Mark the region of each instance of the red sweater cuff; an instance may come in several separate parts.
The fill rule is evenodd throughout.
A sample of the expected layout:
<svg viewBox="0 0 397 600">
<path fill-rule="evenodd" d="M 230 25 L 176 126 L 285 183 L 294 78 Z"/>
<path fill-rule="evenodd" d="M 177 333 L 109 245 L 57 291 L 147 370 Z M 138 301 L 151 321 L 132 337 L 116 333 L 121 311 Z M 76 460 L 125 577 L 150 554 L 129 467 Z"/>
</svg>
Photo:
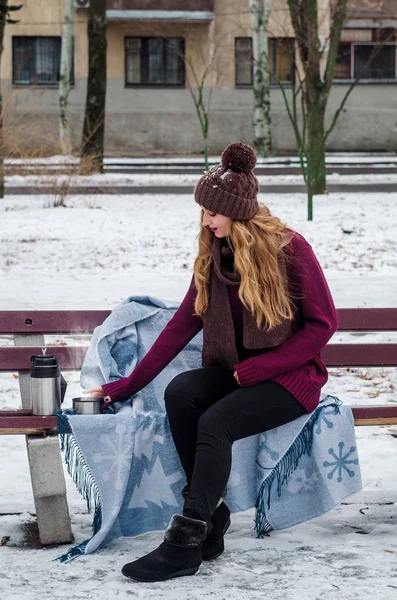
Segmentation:
<svg viewBox="0 0 397 600">
<path fill-rule="evenodd" d="M 259 382 L 259 378 L 257 368 L 255 363 L 253 359 L 248 359 L 244 361 L 233 366 L 236 372 L 237 372 L 241 388 L 242 387 L 247 387 L 255 384 Z"/>
<path fill-rule="evenodd" d="M 102 385 L 105 395 L 110 397 L 113 402 L 127 400 L 134 392 L 129 389 L 129 384 L 128 378 L 120 378 L 119 380 Z"/>
</svg>

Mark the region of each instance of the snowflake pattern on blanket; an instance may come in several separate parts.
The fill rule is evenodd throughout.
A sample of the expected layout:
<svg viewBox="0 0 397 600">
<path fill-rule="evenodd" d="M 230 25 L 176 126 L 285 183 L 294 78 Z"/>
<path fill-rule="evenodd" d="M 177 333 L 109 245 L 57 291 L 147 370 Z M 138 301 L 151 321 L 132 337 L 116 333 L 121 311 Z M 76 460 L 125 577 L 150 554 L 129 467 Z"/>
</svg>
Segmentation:
<svg viewBox="0 0 397 600">
<path fill-rule="evenodd" d="M 201 365 L 202 338 L 200 333 L 168 366 L 160 375 L 129 402 L 116 405 L 116 414 L 90 415 L 66 415 L 73 434 L 65 436 L 66 458 L 69 470 L 81 492 L 94 507 L 93 536 L 64 555 L 60 560 L 69 560 L 81 554 L 87 554 L 121 536 L 133 536 L 155 529 L 164 530 L 173 514 L 182 508 L 181 490 L 186 480 L 172 439 L 164 406 L 163 392 L 168 382 L 179 373 Z M 282 529 L 322 514 L 335 506 L 345 497 L 362 488 L 358 460 L 345 453 L 345 467 L 355 473 L 355 477 L 345 477 L 340 481 L 328 476 L 330 467 L 340 469 L 330 461 L 328 451 L 342 440 L 347 449 L 355 446 L 353 418 L 350 410 L 343 407 L 337 397 L 323 396 L 321 404 L 314 412 L 276 429 L 234 442 L 232 468 L 227 488 L 227 503 L 232 512 L 255 507 L 254 527 L 258 538 L 273 529 Z M 128 375 L 148 350 L 175 311 L 176 306 L 148 297 L 130 297 L 120 304 L 94 333 L 82 368 L 81 383 L 85 388 Z M 341 453 L 331 455 L 336 461 L 340 460 Z"/>
</svg>

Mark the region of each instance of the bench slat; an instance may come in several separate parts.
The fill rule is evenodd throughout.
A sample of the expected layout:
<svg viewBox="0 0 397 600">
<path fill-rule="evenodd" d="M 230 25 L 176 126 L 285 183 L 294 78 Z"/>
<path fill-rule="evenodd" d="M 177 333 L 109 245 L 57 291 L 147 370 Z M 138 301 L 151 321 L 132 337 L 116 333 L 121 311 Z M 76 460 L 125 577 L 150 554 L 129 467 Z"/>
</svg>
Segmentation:
<svg viewBox="0 0 397 600">
<path fill-rule="evenodd" d="M 19 435 L 17 434 L 29 435 L 40 434 L 44 432 L 48 432 L 57 428 L 58 420 L 56 416 L 34 416 L 30 415 L 26 416 L 26 411 L 17 410 L 15 411 L 0 411 L 0 435 Z M 397 424 L 397 405 L 381 405 L 375 406 L 357 406 L 351 407 L 354 419 L 354 425 L 359 426 L 384 425 Z"/>
<path fill-rule="evenodd" d="M 0 435 L 16 435 L 20 434 L 27 435 L 43 434 L 43 432 L 49 433 L 51 431 L 56 429 L 58 424 L 58 420 L 56 416 L 0 416 Z"/>
<path fill-rule="evenodd" d="M 348 366 L 352 367 L 357 366 L 368 367 L 391 366 L 397 366 L 397 343 L 386 343 L 384 344 L 329 344 L 322 350 L 322 357 L 327 367 Z"/>
<path fill-rule="evenodd" d="M 397 405 L 359 406 L 351 407 L 354 418 L 354 422 L 356 426 L 384 425 L 397 424 Z"/>
<path fill-rule="evenodd" d="M 338 331 L 393 331 L 397 330 L 397 308 L 343 308 L 337 309 L 338 319 Z"/>
<path fill-rule="evenodd" d="M 80 310 L 70 311 L 64 310 L 56 311 L 36 311 L 26 310 L 24 311 L 0 311 L 0 334 L 17 334 L 42 333 L 46 334 L 71 333 L 91 333 L 95 327 L 101 324 L 110 313 L 110 310 Z M 338 331 L 390 331 L 397 330 L 397 308 L 337 308 L 339 326 Z"/>
<path fill-rule="evenodd" d="M 0 435 L 15 435 L 38 436 L 43 436 L 44 434 L 48 435 L 50 433 L 57 433 L 56 429 L 46 429 L 45 431 L 41 428 L 7 428 L 9 427 L 3 428 L 0 427 Z"/>
<path fill-rule="evenodd" d="M 347 366 L 379 367 L 392 366 L 397 366 L 397 343 L 391 344 L 328 344 L 322 353 L 323 360 L 328 367 Z M 1 347 L 0 352 L 0 372 L 7 371 L 29 370 L 31 365 L 30 356 L 42 353 L 42 349 L 38 347 Z M 88 346 L 47 346 L 47 353 L 52 354 L 57 357 L 61 369 L 68 370 L 77 370 L 81 368 Z"/>
<path fill-rule="evenodd" d="M 21 416 L 30 416 L 32 415 L 32 411 L 28 409 L 17 409 L 15 410 L 0 410 L 0 417 L 11 417 L 16 416 L 14 417 Z"/>
<path fill-rule="evenodd" d="M 11 371 L 30 370 L 31 364 L 30 356 L 37 355 L 42 355 L 42 347 L 5 347 L 0 349 L 0 372 L 5 371 Z M 88 347 L 86 346 L 47 346 L 47 354 L 54 355 L 57 359 L 61 369 L 66 370 L 80 370 Z"/>
<path fill-rule="evenodd" d="M 46 334 L 77 333 L 92 333 L 95 327 L 102 324 L 111 311 L 107 310 L 45 311 L 25 310 L 27 311 L 0 311 L 0 334 L 25 334 L 42 333 Z"/>
</svg>

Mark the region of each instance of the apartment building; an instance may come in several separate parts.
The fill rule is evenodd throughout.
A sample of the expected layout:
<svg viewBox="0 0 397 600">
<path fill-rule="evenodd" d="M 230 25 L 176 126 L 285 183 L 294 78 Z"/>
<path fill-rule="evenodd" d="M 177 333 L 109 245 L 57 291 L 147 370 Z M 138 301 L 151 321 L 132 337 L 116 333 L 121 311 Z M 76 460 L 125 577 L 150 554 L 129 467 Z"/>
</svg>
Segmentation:
<svg viewBox="0 0 397 600">
<path fill-rule="evenodd" d="M 111 154 L 199 154 L 202 150 L 202 136 L 190 88 L 204 77 L 203 95 L 210 106 L 209 144 L 211 153 L 219 153 L 227 143 L 237 140 L 252 143 L 252 48 L 249 0 L 107 0 L 107 62 L 106 153 Z M 329 119 L 377 44 L 380 49 L 352 93 L 328 144 L 329 150 L 396 150 L 397 118 L 397 47 L 395 31 L 397 23 L 397 2 L 393 0 L 351 0 L 341 40 L 328 114 Z M 19 22 L 6 28 L 1 70 L 7 135 L 17 148 L 40 144 L 56 149 L 58 132 L 58 87 L 64 0 L 25 0 L 22 8 L 15 16 Z M 291 87 L 296 46 L 286 0 L 271 0 L 269 23 L 269 60 L 273 78 L 271 93 L 273 140 L 275 152 L 295 152 L 295 142 L 278 82 L 282 81 L 287 90 Z M 88 62 L 87 17 L 89 0 L 74 0 L 74 42 L 70 110 L 75 146 L 80 144 L 85 100 Z M 318 0 L 320 12 L 320 37 L 325 43 L 329 32 L 330 0 Z"/>
</svg>

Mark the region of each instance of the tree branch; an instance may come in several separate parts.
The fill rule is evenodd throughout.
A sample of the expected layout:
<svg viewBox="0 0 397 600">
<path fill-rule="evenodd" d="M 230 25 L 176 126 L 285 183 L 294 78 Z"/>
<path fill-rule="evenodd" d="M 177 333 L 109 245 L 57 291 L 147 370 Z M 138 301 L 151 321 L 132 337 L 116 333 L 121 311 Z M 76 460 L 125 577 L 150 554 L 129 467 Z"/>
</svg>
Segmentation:
<svg viewBox="0 0 397 600">
<path fill-rule="evenodd" d="M 357 84 L 364 74 L 368 67 L 380 52 L 384 45 L 385 44 L 378 44 L 380 45 L 375 45 L 368 60 L 346 92 L 339 107 L 335 112 L 334 116 L 330 125 L 327 129 L 325 133 L 324 141 L 326 141 L 332 131 L 333 130 L 340 115 L 351 93 Z"/>
<path fill-rule="evenodd" d="M 329 92 L 332 85 L 338 51 L 339 43 L 343 26 L 346 16 L 348 0 L 337 0 L 337 4 L 335 8 L 332 23 L 329 40 L 329 48 L 324 77 L 327 92 Z"/>
<path fill-rule="evenodd" d="M 301 168 L 305 183 L 307 179 L 306 172 L 306 168 L 304 163 L 303 158 L 306 154 L 305 147 L 304 147 L 299 129 L 298 120 L 294 118 L 291 109 L 288 99 L 286 95 L 285 88 L 282 82 L 274 75 L 276 82 L 279 86 L 281 90 L 285 104 L 288 116 L 292 125 L 294 132 L 298 148 L 298 152 L 300 161 Z M 294 89 L 293 94 L 294 98 L 297 96 Z"/>
</svg>

